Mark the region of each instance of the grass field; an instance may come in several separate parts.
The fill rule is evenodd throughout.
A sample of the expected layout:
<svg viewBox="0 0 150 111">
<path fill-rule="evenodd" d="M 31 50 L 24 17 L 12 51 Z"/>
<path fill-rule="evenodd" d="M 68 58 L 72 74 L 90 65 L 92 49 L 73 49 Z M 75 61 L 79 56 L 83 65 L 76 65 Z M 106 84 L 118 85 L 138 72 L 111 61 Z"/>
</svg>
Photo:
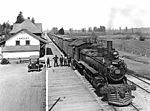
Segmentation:
<svg viewBox="0 0 150 111">
<path fill-rule="evenodd" d="M 135 40 L 113 40 L 113 42 L 114 48 L 118 48 L 116 49 L 127 52 L 138 55 L 150 57 L 150 40 L 143 41 Z"/>
<path fill-rule="evenodd" d="M 139 36 L 137 35 L 106 35 L 104 36 L 98 36 L 98 39 L 101 40 L 101 39 L 108 40 L 112 40 L 113 42 L 113 47 L 121 51 L 127 52 L 138 55 L 150 57 L 150 39 L 148 38 L 144 40 L 146 41 L 141 41 L 139 40 Z"/>
<path fill-rule="evenodd" d="M 150 64 L 144 64 L 139 62 L 135 62 L 135 61 L 129 59 L 125 59 L 125 63 L 127 64 L 128 69 L 129 69 L 135 72 L 135 74 L 136 74 L 142 77 L 148 78 L 150 81 Z"/>
<path fill-rule="evenodd" d="M 150 40 L 148 39 L 147 39 L 144 41 L 140 41 L 138 40 L 138 36 L 133 35 L 129 37 L 131 38 L 132 39 L 127 39 L 129 38 L 128 36 L 124 35 L 108 35 L 104 36 L 99 36 L 98 40 L 99 39 L 112 40 L 113 42 L 113 47 L 118 50 L 120 51 L 120 55 L 125 57 L 124 58 L 124 59 L 129 69 L 132 70 L 139 75 L 150 79 Z"/>
<path fill-rule="evenodd" d="M 114 39 L 113 42 L 114 49 L 115 48 L 123 52 L 122 53 L 122 54 L 125 58 L 125 62 L 126 62 L 129 69 L 132 70 L 139 75 L 150 79 L 150 40 L 143 41 L 135 40 L 131 39 L 133 40 L 126 40 Z"/>
</svg>

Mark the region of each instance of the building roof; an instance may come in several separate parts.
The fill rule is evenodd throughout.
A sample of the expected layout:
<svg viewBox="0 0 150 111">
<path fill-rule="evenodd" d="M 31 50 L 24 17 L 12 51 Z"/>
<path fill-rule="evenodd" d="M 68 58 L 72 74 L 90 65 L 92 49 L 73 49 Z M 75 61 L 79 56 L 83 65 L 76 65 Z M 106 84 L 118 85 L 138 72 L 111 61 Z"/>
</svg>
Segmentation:
<svg viewBox="0 0 150 111">
<path fill-rule="evenodd" d="M 98 56 L 98 52 L 97 49 L 83 49 L 82 48 L 81 53 L 89 56 L 95 56 L 93 57 Z"/>
<path fill-rule="evenodd" d="M 73 42 L 71 42 L 69 45 L 71 46 L 80 46 L 84 44 L 90 44 L 82 40 L 82 39 L 78 39 L 73 41 Z M 91 44 L 91 43 L 90 43 Z"/>
<path fill-rule="evenodd" d="M 39 36 L 36 35 L 32 33 L 26 29 L 23 29 L 21 30 L 16 33 L 14 33 L 16 34 L 6 39 L 6 41 L 11 38 L 13 37 L 22 31 L 26 32 L 27 33 L 36 39 L 37 39 L 45 43 L 48 43 L 48 41 Z"/>
<path fill-rule="evenodd" d="M 42 33 L 42 24 L 40 23 L 32 23 L 32 21 L 28 19 L 25 20 L 25 21 L 19 24 L 20 23 L 17 23 L 13 24 L 13 28 L 10 33 L 16 33 L 21 30 L 24 29 L 26 29 L 32 33 Z"/>
<path fill-rule="evenodd" d="M 35 23 L 35 24 L 41 31 L 42 33 L 42 23 Z"/>
<path fill-rule="evenodd" d="M 5 52 L 22 52 L 35 51 L 40 51 L 40 46 L 38 45 L 31 45 L 29 46 L 26 45 L 22 46 L 7 46 L 3 47 L 2 51 Z"/>
</svg>

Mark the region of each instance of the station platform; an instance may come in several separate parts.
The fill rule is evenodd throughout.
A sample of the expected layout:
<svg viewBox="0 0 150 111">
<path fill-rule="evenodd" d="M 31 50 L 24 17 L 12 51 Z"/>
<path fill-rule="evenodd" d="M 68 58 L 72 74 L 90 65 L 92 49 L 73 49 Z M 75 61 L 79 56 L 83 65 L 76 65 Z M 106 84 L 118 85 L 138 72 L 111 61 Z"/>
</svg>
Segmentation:
<svg viewBox="0 0 150 111">
<path fill-rule="evenodd" d="M 49 108 L 52 108 L 53 106 L 53 110 L 51 111 L 100 111 L 102 110 L 100 106 L 97 102 L 95 98 L 93 96 L 89 91 L 89 89 L 85 87 L 85 86 L 75 72 L 69 67 L 57 67 L 49 69 L 49 81 L 49 99 Z"/>
<path fill-rule="evenodd" d="M 49 111 L 100 111 L 104 110 L 102 108 L 97 101 L 90 92 L 89 90 L 81 80 L 74 70 L 67 66 L 61 66 L 63 67 L 57 66 L 59 67 L 53 67 L 53 59 L 52 59 L 56 54 L 59 58 L 62 54 L 59 50 L 53 43 L 49 43 L 47 47 L 51 48 L 53 55 L 49 55 L 48 57 L 50 58 L 51 62 L 51 68 L 48 68 L 48 103 Z"/>
</svg>

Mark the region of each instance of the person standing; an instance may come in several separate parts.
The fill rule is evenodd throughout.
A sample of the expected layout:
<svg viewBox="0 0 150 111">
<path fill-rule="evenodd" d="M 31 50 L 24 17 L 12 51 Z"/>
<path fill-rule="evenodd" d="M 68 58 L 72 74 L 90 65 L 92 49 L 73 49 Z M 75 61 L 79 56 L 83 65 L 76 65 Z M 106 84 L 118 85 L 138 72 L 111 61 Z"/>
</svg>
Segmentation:
<svg viewBox="0 0 150 111">
<path fill-rule="evenodd" d="M 64 60 L 64 66 L 68 65 L 67 64 L 67 57 L 65 55 Z"/>
<path fill-rule="evenodd" d="M 53 57 L 54 61 L 54 67 L 57 67 L 58 65 L 58 58 L 56 54 L 54 58 Z"/>
<path fill-rule="evenodd" d="M 49 69 L 50 65 L 50 60 L 48 56 L 47 61 L 47 66 Z"/>
<path fill-rule="evenodd" d="M 61 54 L 60 60 L 59 58 L 60 64 L 60 66 L 63 66 L 63 56 Z"/>
<path fill-rule="evenodd" d="M 39 64 L 39 58 L 37 58 L 37 64 Z"/>
<path fill-rule="evenodd" d="M 70 66 L 71 62 L 71 58 L 68 54 L 68 68 Z"/>
<path fill-rule="evenodd" d="M 22 62 L 20 56 L 19 59 L 19 63 L 21 63 Z"/>
</svg>

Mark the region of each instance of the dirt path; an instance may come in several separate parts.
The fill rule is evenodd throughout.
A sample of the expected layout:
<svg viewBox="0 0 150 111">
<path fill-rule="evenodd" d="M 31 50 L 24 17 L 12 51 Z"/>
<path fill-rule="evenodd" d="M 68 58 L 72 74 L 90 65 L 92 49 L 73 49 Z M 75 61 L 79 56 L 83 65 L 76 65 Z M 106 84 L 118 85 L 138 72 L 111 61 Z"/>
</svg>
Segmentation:
<svg viewBox="0 0 150 111">
<path fill-rule="evenodd" d="M 27 70 L 27 66 L 28 64 L 12 64 L 10 65 L 0 65 L 0 111 L 45 111 L 45 89 L 45 72 L 44 70 L 40 72 L 34 72 L 28 73 Z"/>
</svg>

